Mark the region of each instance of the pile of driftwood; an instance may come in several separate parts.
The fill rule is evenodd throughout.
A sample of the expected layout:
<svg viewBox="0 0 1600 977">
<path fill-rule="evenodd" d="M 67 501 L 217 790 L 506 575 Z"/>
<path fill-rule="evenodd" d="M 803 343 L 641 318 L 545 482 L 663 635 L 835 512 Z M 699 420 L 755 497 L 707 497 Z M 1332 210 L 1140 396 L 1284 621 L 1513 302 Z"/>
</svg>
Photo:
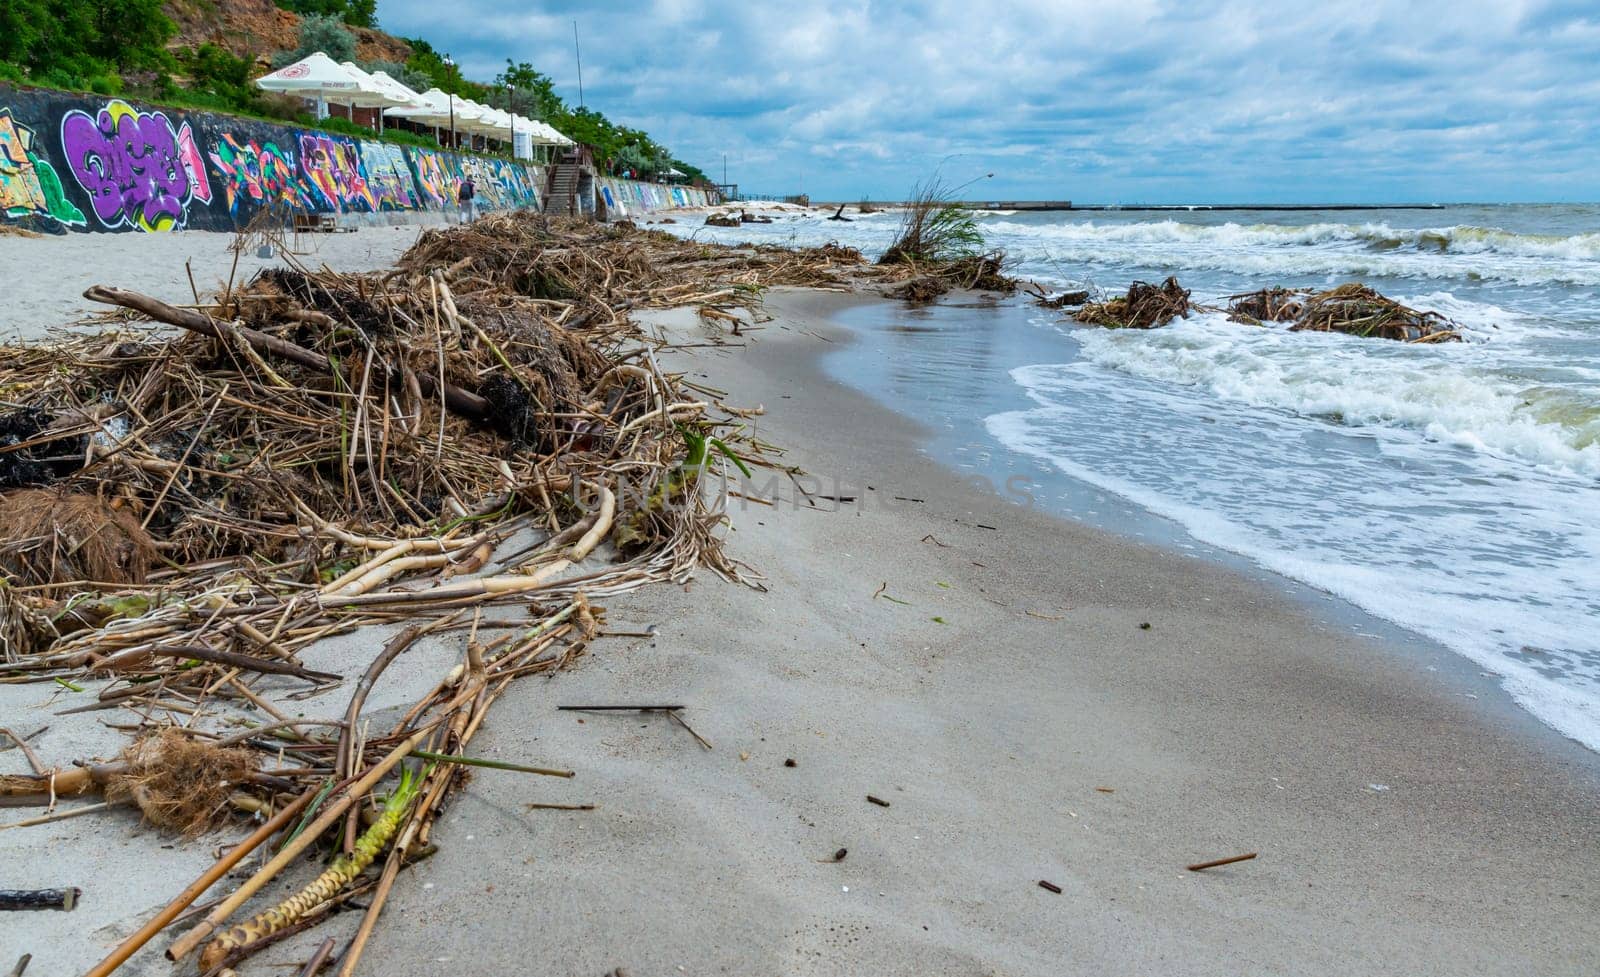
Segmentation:
<svg viewBox="0 0 1600 977">
<path fill-rule="evenodd" d="M 1136 281 L 1124 296 L 1083 304 L 1073 316 L 1077 321 L 1107 328 L 1153 329 L 1167 324 L 1177 317 L 1187 318 L 1191 311 L 1226 312 L 1231 321 L 1260 325 L 1266 322 L 1290 322 L 1290 331 L 1338 332 L 1361 337 L 1376 337 L 1411 343 L 1431 343 L 1461 340 L 1459 326 L 1438 312 L 1414 310 L 1359 283 L 1349 283 L 1324 291 L 1302 288 L 1271 287 L 1230 296 L 1225 309 L 1195 303 L 1173 276 L 1158 286 Z M 1039 304 L 1052 309 L 1076 304 L 1087 298 L 1086 292 L 1071 292 L 1053 300 L 1040 291 Z"/>
<path fill-rule="evenodd" d="M 770 224 L 774 222 L 770 216 L 753 214 L 747 211 L 736 212 L 721 212 L 708 215 L 704 222 L 706 226 L 729 227 L 738 227 L 744 224 Z"/>
<path fill-rule="evenodd" d="M 1274 288 L 1232 296 L 1228 309 L 1232 320 L 1259 324 L 1265 321 L 1292 322 L 1291 331 L 1337 332 L 1363 337 L 1376 337 L 1410 343 L 1461 341 L 1459 326 L 1438 312 L 1414 310 L 1359 283 L 1348 283 L 1328 290 Z"/>
<path fill-rule="evenodd" d="M 431 827 L 469 765 L 469 745 L 497 697 L 518 677 L 559 668 L 583 651 L 604 621 L 597 602 L 652 581 L 685 580 L 698 566 L 759 586 L 720 546 L 721 478 L 765 461 L 719 393 L 664 370 L 627 315 L 638 306 L 748 304 L 770 284 L 828 285 L 860 255 L 835 247 L 799 253 L 718 248 L 649 232 L 508 216 L 426 234 L 390 273 L 343 275 L 294 267 L 269 271 L 209 304 L 181 307 L 100 285 L 85 295 L 119 309 L 117 330 L 0 352 L 0 683 L 48 682 L 73 692 L 71 712 L 115 710 L 132 741 L 112 763 L 26 754 L 33 771 L 0 776 L 0 805 L 53 806 L 59 799 L 98 794 L 106 805 L 134 804 L 154 824 L 184 835 L 254 819 L 258 825 L 91 973 L 108 974 L 181 916 L 186 918 L 166 952 L 214 973 L 364 897 L 361 927 L 338 954 L 338 974 L 352 974 L 401 868 L 428 853 Z M 397 656 L 422 639 L 460 643 L 460 660 L 400 716 L 380 721 L 363 707 Z M 316 667 L 320 640 L 375 624 L 398 627 L 357 677 Z M 256 896 L 312 849 L 332 857 L 322 875 L 276 907 Z M 287 714 L 272 698 L 298 686 L 309 694 L 347 688 L 340 711 L 314 718 Z M 264 863 L 197 919 L 184 917 L 194 900 L 257 851 Z"/>
<path fill-rule="evenodd" d="M 880 274 L 891 279 L 899 278 L 904 280 L 884 293 L 890 297 L 918 304 L 930 302 L 955 289 L 989 291 L 1010 294 L 1020 286 L 1017 280 L 1003 272 L 1005 256 L 1001 251 L 985 254 L 940 261 L 916 261 L 906 260 L 878 267 Z"/>
<path fill-rule="evenodd" d="M 1187 317 L 1193 306 L 1190 300 L 1190 292 L 1180 286 L 1175 277 L 1169 277 L 1159 286 L 1143 282 L 1134 282 L 1125 295 L 1104 301 L 1084 304 L 1073 316 L 1077 321 L 1109 328 L 1151 329 L 1166 325 L 1174 318 Z"/>
</svg>

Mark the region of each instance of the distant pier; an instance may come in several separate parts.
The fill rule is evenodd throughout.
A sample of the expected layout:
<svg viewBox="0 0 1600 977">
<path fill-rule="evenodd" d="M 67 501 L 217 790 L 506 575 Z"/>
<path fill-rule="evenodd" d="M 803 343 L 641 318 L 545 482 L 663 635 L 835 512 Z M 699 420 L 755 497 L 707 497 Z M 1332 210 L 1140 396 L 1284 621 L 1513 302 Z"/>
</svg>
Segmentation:
<svg viewBox="0 0 1600 977">
<path fill-rule="evenodd" d="M 970 200 L 961 202 L 963 206 L 979 210 L 1024 212 L 1081 211 L 1104 212 L 1124 211 L 1133 212 L 1220 212 L 1253 211 L 1282 212 L 1319 211 L 1433 210 L 1442 209 L 1449 205 L 1434 203 L 1377 204 L 1198 204 L 1194 205 L 1154 204 L 1075 204 L 1069 200 Z M 815 202 L 814 207 L 832 209 L 840 206 L 855 207 L 856 201 Z M 878 208 L 898 208 L 906 206 L 904 202 L 872 201 L 871 206 Z"/>
</svg>

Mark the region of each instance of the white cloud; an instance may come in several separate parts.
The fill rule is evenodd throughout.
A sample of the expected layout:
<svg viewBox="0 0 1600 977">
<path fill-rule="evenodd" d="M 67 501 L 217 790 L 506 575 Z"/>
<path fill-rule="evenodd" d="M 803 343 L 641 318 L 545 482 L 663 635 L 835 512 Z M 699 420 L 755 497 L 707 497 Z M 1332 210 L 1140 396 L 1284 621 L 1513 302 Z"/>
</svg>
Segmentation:
<svg viewBox="0 0 1600 977">
<path fill-rule="evenodd" d="M 508 0 L 455 0 L 447 19 L 425 0 L 380 0 L 379 19 L 393 32 L 424 36 L 485 79 L 510 59 L 531 61 L 577 100 L 571 21 L 583 32 L 586 100 L 618 122 L 646 129 L 685 158 L 716 172 L 726 151 L 731 179 L 769 191 L 805 185 L 819 196 L 895 197 L 943 160 L 952 179 L 994 170 L 993 195 L 1101 200 L 1204 200 L 1593 199 L 1600 195 L 1600 168 L 1590 162 L 1599 146 L 1600 22 L 1589 3 L 1422 2 L 1304 3 L 1058 0 L 1022 2 L 798 2 L 785 5 L 658 0 L 646 9 L 615 3 L 550 3 L 533 12 Z"/>
</svg>

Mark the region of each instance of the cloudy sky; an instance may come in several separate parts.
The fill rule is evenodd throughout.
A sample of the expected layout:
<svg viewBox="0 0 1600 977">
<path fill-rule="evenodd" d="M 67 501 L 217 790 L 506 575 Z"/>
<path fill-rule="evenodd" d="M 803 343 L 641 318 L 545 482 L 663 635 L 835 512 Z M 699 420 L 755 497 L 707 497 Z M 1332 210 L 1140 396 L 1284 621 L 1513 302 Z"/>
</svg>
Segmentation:
<svg viewBox="0 0 1600 977">
<path fill-rule="evenodd" d="M 574 105 L 578 98 L 572 21 L 580 26 L 585 101 L 619 122 L 644 129 L 717 178 L 726 154 L 728 178 L 749 191 L 810 193 L 819 199 L 897 198 L 936 167 L 953 184 L 994 172 L 971 196 L 1074 200 L 1080 202 L 1531 201 L 1600 199 L 1600 4 L 1596 0 L 1423 2 L 1100 0 L 923 2 L 659 0 L 655 3 L 379 0 L 379 22 L 394 34 L 424 37 L 462 64 L 469 77 L 490 80 L 508 58 L 533 62 Z"/>
</svg>

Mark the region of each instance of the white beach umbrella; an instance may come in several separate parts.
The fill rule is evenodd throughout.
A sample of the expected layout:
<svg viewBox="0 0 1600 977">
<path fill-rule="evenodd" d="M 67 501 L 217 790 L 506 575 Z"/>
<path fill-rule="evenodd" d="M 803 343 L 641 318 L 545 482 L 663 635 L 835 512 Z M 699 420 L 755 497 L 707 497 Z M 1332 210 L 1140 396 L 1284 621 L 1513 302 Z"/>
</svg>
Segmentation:
<svg viewBox="0 0 1600 977">
<path fill-rule="evenodd" d="M 400 107 L 414 107 L 426 104 L 421 95 L 409 87 L 395 79 L 382 70 L 370 72 L 370 77 L 380 86 L 404 101 L 396 104 Z"/>
<path fill-rule="evenodd" d="M 473 135 L 484 135 L 492 132 L 492 127 L 485 120 L 486 106 L 469 99 L 457 97 L 455 101 L 455 118 L 458 131 Z"/>
<path fill-rule="evenodd" d="M 341 62 L 340 67 L 358 81 L 358 88 L 345 99 L 358 107 L 394 107 L 407 104 L 409 100 L 388 91 L 371 75 L 352 62 Z"/>
<path fill-rule="evenodd" d="M 484 134 L 500 141 L 511 141 L 514 137 L 514 120 L 511 114 L 497 108 L 487 108 L 481 120 L 486 127 Z"/>
<path fill-rule="evenodd" d="M 350 99 L 352 106 L 383 109 L 407 105 L 411 100 L 388 89 L 372 75 L 366 72 L 353 62 L 345 61 L 340 64 L 349 74 L 360 82 L 360 87 Z M 378 127 L 381 132 L 383 114 L 378 112 Z"/>
<path fill-rule="evenodd" d="M 326 102 L 330 97 L 340 101 L 346 101 L 361 90 L 361 82 L 323 52 L 315 52 L 307 57 L 261 77 L 256 80 L 256 85 L 263 90 L 295 95 L 316 101 L 318 119 L 327 117 Z"/>
<path fill-rule="evenodd" d="M 538 122 L 539 132 L 545 144 L 558 146 L 575 144 L 570 139 L 546 123 Z"/>
<path fill-rule="evenodd" d="M 448 95 L 439 89 L 435 88 L 416 96 L 416 100 L 412 105 L 387 109 L 384 114 L 391 117 L 408 119 L 420 124 L 435 126 L 447 124 L 450 118 L 450 111 L 447 103 Z"/>
<path fill-rule="evenodd" d="M 385 114 L 391 117 L 407 119 L 416 123 L 433 127 L 436 135 L 445 127 L 455 124 L 457 131 L 467 131 L 461 124 L 460 111 L 465 100 L 450 95 L 438 88 L 432 88 L 418 96 L 419 104 L 413 107 L 403 107 L 386 110 Z M 452 113 L 452 100 L 454 108 Z"/>
</svg>

